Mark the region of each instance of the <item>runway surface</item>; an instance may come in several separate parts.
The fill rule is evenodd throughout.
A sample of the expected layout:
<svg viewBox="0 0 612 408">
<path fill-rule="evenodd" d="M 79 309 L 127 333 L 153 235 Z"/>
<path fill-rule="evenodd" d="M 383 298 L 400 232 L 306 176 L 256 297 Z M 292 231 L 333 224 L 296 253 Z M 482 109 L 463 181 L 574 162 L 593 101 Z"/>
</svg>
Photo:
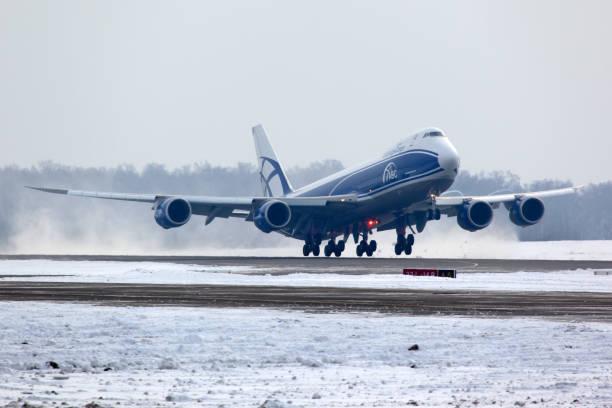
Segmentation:
<svg viewBox="0 0 612 408">
<path fill-rule="evenodd" d="M 612 321 L 612 297 L 611 293 L 575 292 L 525 292 L 498 290 L 432 290 L 323 287 L 183 284 L 146 284 L 138 283 L 3 281 L 10 275 L 1 275 L 0 280 L 0 301 L 48 301 L 93 303 L 103 305 L 216 307 L 270 307 L 325 312 L 368 311 L 417 315 L 435 315 L 534 316 L 574 320 Z M 204 265 L 253 266 L 257 270 L 244 272 L 250 274 L 328 273 L 345 274 L 364 274 L 401 273 L 401 268 L 453 268 L 462 273 L 484 272 L 505 273 L 520 271 L 535 271 L 539 272 L 582 269 L 612 269 L 612 262 L 598 261 L 533 261 L 527 260 L 431 259 L 279 258 L 189 257 L 64 256 L 2 256 L 3 259 L 39 259 L 105 261 L 165 262 Z"/>
<path fill-rule="evenodd" d="M 322 312 L 371 311 L 387 313 L 402 313 L 414 315 L 436 315 L 538 316 L 585 320 L 612 321 L 612 295 L 605 293 L 575 292 L 529 292 L 471 291 L 441 291 L 308 287 L 201 285 L 170 285 L 32 282 L 9 281 L 0 283 L 0 301 L 43 301 L 84 302 L 108 305 L 157 306 L 246 307 L 278 307 Z"/>
<path fill-rule="evenodd" d="M 515 272 L 519 271 L 534 272 L 585 269 L 612 269 L 612 261 L 574 260 L 535 260 L 513 259 L 449 259 L 395 258 L 377 258 L 293 257 L 244 257 L 178 256 L 123 256 L 93 255 L 0 255 L 0 259 L 13 260 L 43 259 L 58 260 L 85 261 L 153 262 L 164 262 L 216 266 L 251 266 L 265 271 L 248 273 L 273 274 L 306 273 L 329 273 L 332 269 L 334 273 L 351 274 L 381 274 L 396 273 L 404 268 L 451 269 L 456 269 L 462 273 L 478 272 L 494 273 Z"/>
</svg>

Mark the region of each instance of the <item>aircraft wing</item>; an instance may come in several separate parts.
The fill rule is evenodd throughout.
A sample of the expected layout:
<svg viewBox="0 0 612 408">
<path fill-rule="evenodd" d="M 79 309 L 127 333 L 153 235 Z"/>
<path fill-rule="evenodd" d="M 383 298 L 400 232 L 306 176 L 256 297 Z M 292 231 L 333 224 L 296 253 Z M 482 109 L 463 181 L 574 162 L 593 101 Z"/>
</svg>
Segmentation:
<svg viewBox="0 0 612 408">
<path fill-rule="evenodd" d="M 441 196 L 443 197 L 434 196 L 430 199 L 415 204 L 405 210 L 399 217 L 408 217 L 409 224 L 415 224 L 419 214 L 424 214 L 435 208 L 449 217 L 457 216 L 463 205 L 471 201 L 483 201 L 489 203 L 492 208 L 497 208 L 503 203 L 507 208 L 517 199 L 533 197 L 538 198 L 542 198 L 573 194 L 577 193 L 583 186 L 574 186 L 565 188 L 533 192 L 502 194 L 495 194 L 483 196 Z M 397 218 L 392 221 L 386 223 L 377 228 L 379 232 L 396 228 L 398 219 Z"/>
<path fill-rule="evenodd" d="M 570 194 L 574 194 L 585 186 L 575 186 L 572 187 L 534 192 L 530 192 L 510 194 L 500 194 L 484 196 L 465 196 L 435 197 L 435 204 L 442 210 L 449 207 L 459 206 L 468 201 L 484 201 L 493 205 L 495 204 L 511 202 L 519 198 L 529 197 L 542 198 L 565 195 Z"/>
<path fill-rule="evenodd" d="M 252 220 L 254 210 L 267 201 L 274 200 L 284 201 L 296 214 L 313 215 L 323 214 L 332 215 L 341 207 L 346 208 L 353 205 L 357 200 L 357 195 L 347 195 L 316 197 L 229 197 L 199 196 L 160 194 L 140 194 L 85 191 L 57 188 L 37 187 L 25 186 L 31 189 L 49 193 L 83 197 L 149 203 L 154 206 L 168 198 L 179 197 L 189 202 L 192 209 L 192 214 L 207 216 L 206 225 L 218 217 L 223 218 L 234 217 Z"/>
</svg>

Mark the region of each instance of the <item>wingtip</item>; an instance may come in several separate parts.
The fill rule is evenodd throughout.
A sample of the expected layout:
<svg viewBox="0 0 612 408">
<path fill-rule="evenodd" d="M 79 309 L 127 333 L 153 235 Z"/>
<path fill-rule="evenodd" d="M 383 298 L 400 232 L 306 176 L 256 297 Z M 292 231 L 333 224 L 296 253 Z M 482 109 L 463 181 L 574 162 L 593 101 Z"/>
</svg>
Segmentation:
<svg viewBox="0 0 612 408">
<path fill-rule="evenodd" d="M 263 125 L 260 123 L 259 123 L 252 127 L 252 131 L 253 135 L 260 134 L 265 134 L 265 131 Z"/>
<path fill-rule="evenodd" d="M 23 186 L 26 188 L 38 191 L 57 194 L 64 194 L 64 195 L 68 194 L 68 190 L 67 189 L 49 188 L 43 187 L 27 186 Z"/>
</svg>

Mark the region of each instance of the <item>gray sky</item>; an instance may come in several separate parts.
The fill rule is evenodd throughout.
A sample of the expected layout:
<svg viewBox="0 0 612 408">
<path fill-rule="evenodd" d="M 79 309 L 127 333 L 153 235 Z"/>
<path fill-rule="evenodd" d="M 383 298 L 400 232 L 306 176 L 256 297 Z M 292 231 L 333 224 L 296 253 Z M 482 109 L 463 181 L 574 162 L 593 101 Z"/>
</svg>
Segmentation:
<svg viewBox="0 0 612 408">
<path fill-rule="evenodd" d="M 525 181 L 543 178 L 570 179 L 577 183 L 612 180 L 612 145 L 609 122 L 612 114 L 612 1 L 299 1 L 194 1 L 172 2 L 142 1 L 0 1 L 0 164 L 30 165 L 45 160 L 85 166 L 162 163 L 171 168 L 197 162 L 227 165 L 255 161 L 250 126 L 262 122 L 286 167 L 332 157 L 350 165 L 372 158 L 415 130 L 428 126 L 443 127 L 459 151 L 463 168 L 473 171 L 512 170 Z"/>
</svg>

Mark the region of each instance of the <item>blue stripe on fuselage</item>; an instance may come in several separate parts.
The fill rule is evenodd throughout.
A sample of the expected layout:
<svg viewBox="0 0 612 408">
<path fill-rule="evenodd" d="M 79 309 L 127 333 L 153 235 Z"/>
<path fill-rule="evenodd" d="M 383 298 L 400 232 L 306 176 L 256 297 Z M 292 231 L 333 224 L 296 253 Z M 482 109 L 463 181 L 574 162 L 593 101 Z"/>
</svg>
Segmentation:
<svg viewBox="0 0 612 408">
<path fill-rule="evenodd" d="M 415 149 L 401 152 L 370 165 L 316 187 L 299 195 L 303 197 L 309 197 L 335 195 L 350 194 L 367 195 L 376 193 L 395 185 L 406 182 L 432 174 L 437 170 L 441 171 L 436 152 L 422 149 Z M 388 169 L 388 175 L 384 178 L 385 169 Z"/>
<path fill-rule="evenodd" d="M 421 175 L 400 180 L 371 191 L 367 193 L 359 194 L 358 197 L 360 198 L 377 194 L 389 189 L 397 186 L 403 184 L 419 179 L 433 175 L 445 170 L 439 166 L 438 168 L 434 170 Z"/>
</svg>

